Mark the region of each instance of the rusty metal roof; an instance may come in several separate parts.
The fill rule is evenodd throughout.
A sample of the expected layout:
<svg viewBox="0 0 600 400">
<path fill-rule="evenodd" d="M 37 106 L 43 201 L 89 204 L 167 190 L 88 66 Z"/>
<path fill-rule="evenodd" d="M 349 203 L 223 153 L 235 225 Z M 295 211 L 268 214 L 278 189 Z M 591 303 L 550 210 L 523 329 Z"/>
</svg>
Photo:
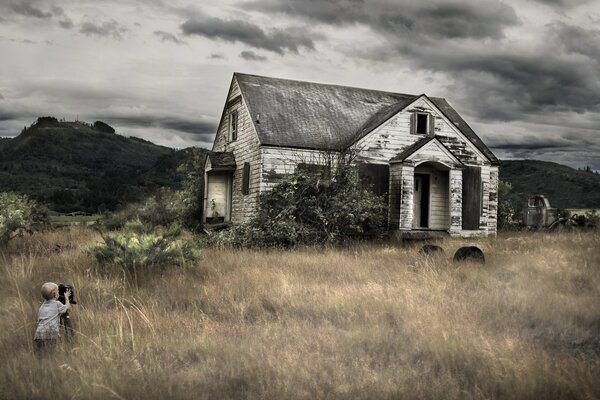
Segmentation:
<svg viewBox="0 0 600 400">
<path fill-rule="evenodd" d="M 421 95 L 402 94 L 359 88 L 282 79 L 238 73 L 233 75 L 238 83 L 262 145 L 339 151 L 344 150 L 376 128 L 417 99 Z M 429 98 L 469 140 L 492 161 L 498 160 L 444 98 Z"/>
</svg>

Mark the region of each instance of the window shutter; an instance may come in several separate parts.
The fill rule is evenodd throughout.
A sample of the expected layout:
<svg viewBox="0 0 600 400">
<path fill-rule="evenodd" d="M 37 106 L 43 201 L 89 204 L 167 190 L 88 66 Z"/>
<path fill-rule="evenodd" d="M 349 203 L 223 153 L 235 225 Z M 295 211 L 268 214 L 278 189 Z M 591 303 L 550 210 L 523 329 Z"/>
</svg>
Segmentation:
<svg viewBox="0 0 600 400">
<path fill-rule="evenodd" d="M 249 194 L 249 190 L 250 172 L 250 163 L 246 162 L 244 164 L 243 171 L 242 190 L 242 194 L 245 195 Z"/>
<path fill-rule="evenodd" d="M 462 191 L 462 228 L 466 230 L 478 230 L 480 221 L 481 209 L 481 189 L 482 185 L 481 176 L 481 167 L 467 167 L 463 170 Z"/>
<path fill-rule="evenodd" d="M 410 134 L 416 134 L 417 122 L 417 114 L 415 113 L 411 113 L 410 118 Z"/>
<path fill-rule="evenodd" d="M 435 116 L 431 114 L 429 114 L 429 123 L 428 132 L 429 136 L 434 136 L 435 134 Z"/>
</svg>

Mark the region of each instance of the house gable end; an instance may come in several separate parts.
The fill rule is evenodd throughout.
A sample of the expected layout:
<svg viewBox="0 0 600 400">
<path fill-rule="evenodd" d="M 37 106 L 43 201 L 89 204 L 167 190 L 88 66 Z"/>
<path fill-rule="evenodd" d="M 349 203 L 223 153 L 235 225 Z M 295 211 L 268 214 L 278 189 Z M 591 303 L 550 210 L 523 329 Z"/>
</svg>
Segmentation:
<svg viewBox="0 0 600 400">
<path fill-rule="evenodd" d="M 481 151 L 458 128 L 425 94 L 419 96 L 413 101 L 406 105 L 350 147 L 352 151 L 360 161 L 375 163 L 385 163 L 403 151 L 424 138 L 434 136 L 457 158 L 463 163 L 480 165 L 488 164 L 492 161 Z M 432 116 L 429 134 L 415 134 L 413 127 L 414 122 L 412 116 L 416 113 L 425 113 Z"/>
<path fill-rule="evenodd" d="M 232 146 L 230 135 L 230 117 L 232 111 L 237 111 L 239 120 L 238 125 L 238 135 L 243 134 L 252 135 L 256 141 L 260 144 L 250 109 L 245 101 L 244 94 L 237 78 L 236 73 L 234 73 L 226 100 L 213 144 L 212 151 L 230 151 Z M 244 119 L 241 116 L 243 114 Z"/>
</svg>

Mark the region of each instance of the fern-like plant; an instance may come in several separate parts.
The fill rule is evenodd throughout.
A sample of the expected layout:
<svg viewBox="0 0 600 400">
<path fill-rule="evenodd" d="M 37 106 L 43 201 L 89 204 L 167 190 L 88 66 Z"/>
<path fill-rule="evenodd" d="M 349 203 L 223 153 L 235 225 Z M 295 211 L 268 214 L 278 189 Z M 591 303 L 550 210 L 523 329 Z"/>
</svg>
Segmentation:
<svg viewBox="0 0 600 400">
<path fill-rule="evenodd" d="M 118 265 L 135 278 L 140 271 L 152 268 L 164 268 L 170 266 L 180 266 L 196 260 L 197 256 L 189 243 L 177 239 L 182 231 L 178 224 L 173 224 L 167 228 L 153 227 L 136 219 L 125 224 L 122 230 L 103 235 L 103 242 L 92 249 L 92 252 L 101 265 Z"/>
</svg>

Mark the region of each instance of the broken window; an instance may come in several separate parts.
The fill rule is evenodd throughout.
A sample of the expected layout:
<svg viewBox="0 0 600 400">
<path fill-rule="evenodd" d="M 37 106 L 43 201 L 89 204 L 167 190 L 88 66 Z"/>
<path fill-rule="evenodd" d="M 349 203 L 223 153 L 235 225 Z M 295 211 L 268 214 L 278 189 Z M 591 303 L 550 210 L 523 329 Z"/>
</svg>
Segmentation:
<svg viewBox="0 0 600 400">
<path fill-rule="evenodd" d="M 427 134 L 428 132 L 428 114 L 424 114 L 418 113 L 416 117 L 416 133 L 419 134 Z"/>
<path fill-rule="evenodd" d="M 411 134 L 433 135 L 435 130 L 435 117 L 429 113 L 421 112 L 418 112 L 411 114 Z"/>
<path fill-rule="evenodd" d="M 238 112 L 236 111 L 232 111 L 230 115 L 229 134 L 230 132 L 230 141 L 234 141 L 237 140 L 238 120 Z"/>
</svg>

